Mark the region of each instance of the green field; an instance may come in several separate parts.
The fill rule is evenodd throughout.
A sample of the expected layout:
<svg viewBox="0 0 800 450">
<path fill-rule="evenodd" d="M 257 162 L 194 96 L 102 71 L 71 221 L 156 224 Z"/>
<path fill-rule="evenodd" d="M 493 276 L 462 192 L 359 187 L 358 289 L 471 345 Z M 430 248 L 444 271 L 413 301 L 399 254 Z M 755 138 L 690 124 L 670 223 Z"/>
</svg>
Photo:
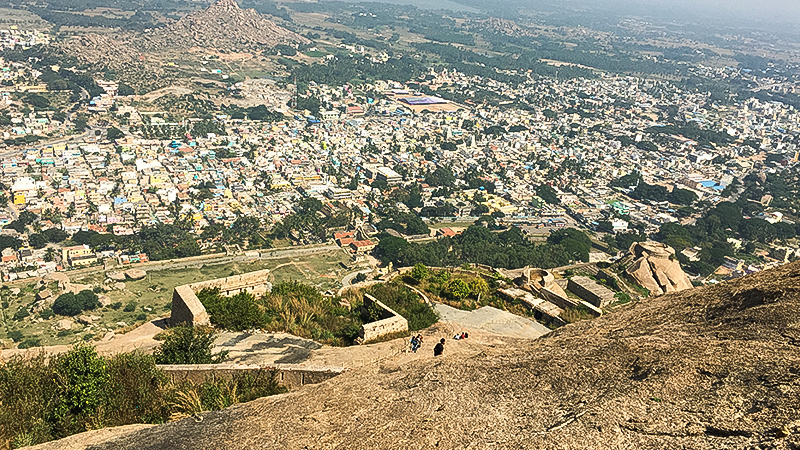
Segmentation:
<svg viewBox="0 0 800 450">
<path fill-rule="evenodd" d="M 15 345 L 9 340 L 13 336 L 18 341 L 33 344 L 38 339 L 38 345 L 70 344 L 80 339 L 88 340 L 102 337 L 109 330 L 126 331 L 144 322 L 169 315 L 172 293 L 175 286 L 265 269 L 274 269 L 267 280 L 273 283 L 295 280 L 312 285 L 323 291 L 339 287 L 343 276 L 349 271 L 341 264 L 349 262 L 349 256 L 343 251 L 337 250 L 326 253 L 300 258 L 288 258 L 239 262 L 169 270 L 149 271 L 144 279 L 136 281 L 126 281 L 124 290 L 99 291 L 98 295 L 108 295 L 113 305 L 86 312 L 85 315 L 94 315 L 102 317 L 90 327 L 75 323 L 70 331 L 56 331 L 56 324 L 63 316 L 55 316 L 45 319 L 39 315 L 13 318 L 18 311 L 25 310 L 35 302 L 37 290 L 35 281 L 14 283 L 3 287 L 0 291 L 2 300 L 0 330 L 0 340 L 8 347 Z M 102 286 L 105 279 L 104 271 L 98 271 L 71 282 L 95 287 Z M 47 286 L 55 295 L 59 294 L 56 282 Z M 17 296 L 11 293 L 11 287 L 18 288 L 22 291 Z M 14 331 L 22 332 L 21 339 Z"/>
</svg>

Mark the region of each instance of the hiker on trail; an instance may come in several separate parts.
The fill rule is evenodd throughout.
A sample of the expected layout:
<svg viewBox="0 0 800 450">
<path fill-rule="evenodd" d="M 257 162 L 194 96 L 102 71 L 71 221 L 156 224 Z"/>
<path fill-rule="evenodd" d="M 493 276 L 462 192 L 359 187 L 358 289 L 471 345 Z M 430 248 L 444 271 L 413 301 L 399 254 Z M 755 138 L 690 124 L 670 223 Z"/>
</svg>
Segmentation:
<svg viewBox="0 0 800 450">
<path fill-rule="evenodd" d="M 420 335 L 416 335 L 418 336 L 413 336 L 411 339 L 411 349 L 415 354 L 420 347 L 422 343 L 422 336 Z"/>
<path fill-rule="evenodd" d="M 443 353 L 445 340 L 443 337 L 438 344 L 434 347 L 434 356 L 441 356 Z"/>
</svg>

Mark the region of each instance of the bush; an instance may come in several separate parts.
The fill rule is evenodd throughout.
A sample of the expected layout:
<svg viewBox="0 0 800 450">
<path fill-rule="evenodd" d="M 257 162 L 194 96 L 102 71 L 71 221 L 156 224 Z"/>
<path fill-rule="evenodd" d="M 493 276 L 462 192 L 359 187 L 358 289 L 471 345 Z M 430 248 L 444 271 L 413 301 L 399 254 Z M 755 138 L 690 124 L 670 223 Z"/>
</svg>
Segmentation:
<svg viewBox="0 0 800 450">
<path fill-rule="evenodd" d="M 132 301 L 125 305 L 125 306 L 123 310 L 125 312 L 133 312 L 135 311 L 137 306 L 138 306 L 138 303 L 134 301 Z"/>
<path fill-rule="evenodd" d="M 94 348 L 83 344 L 79 344 L 66 354 L 47 357 L 43 354 L 29 358 L 11 357 L 0 368 L 0 447 L 41 444 L 48 441 L 91 429 L 139 423 L 163 423 L 181 408 L 176 400 L 186 393 L 193 394 L 198 405 L 194 412 L 201 412 L 205 409 L 217 409 L 242 401 L 249 401 L 262 396 L 285 392 L 277 383 L 274 371 L 266 370 L 235 375 L 230 379 L 211 380 L 196 387 L 189 383 L 174 385 L 156 365 L 155 357 L 137 352 L 117 355 L 110 358 L 98 356 Z"/>
<path fill-rule="evenodd" d="M 137 321 L 146 321 L 147 319 L 147 314 L 143 313 L 142 313 L 138 315 L 137 316 L 135 319 Z"/>
<path fill-rule="evenodd" d="M 14 314 L 13 319 L 15 321 L 19 321 L 29 316 L 30 313 L 27 307 L 22 307 Z"/>
<path fill-rule="evenodd" d="M 47 320 L 53 317 L 54 313 L 52 309 L 50 308 L 46 308 L 48 309 L 44 309 L 40 314 L 40 317 L 45 320 Z"/>
<path fill-rule="evenodd" d="M 41 339 L 37 338 L 30 338 L 25 340 L 18 344 L 18 348 L 21 349 L 26 349 L 40 346 L 41 344 Z"/>
<path fill-rule="evenodd" d="M 246 292 L 239 293 L 231 297 L 221 295 L 219 289 L 203 289 L 196 295 L 206 309 L 210 316 L 211 323 L 223 329 L 238 331 L 263 328 L 266 324 L 266 317 L 255 296 Z"/>
<path fill-rule="evenodd" d="M 101 305 L 96 294 L 90 290 L 84 290 L 76 294 L 69 292 L 61 295 L 56 299 L 52 307 L 53 312 L 60 315 L 69 316 L 74 316 L 80 314 L 81 312 L 95 309 Z"/>
<path fill-rule="evenodd" d="M 375 285 L 370 287 L 367 292 L 403 317 L 407 319 L 410 331 L 416 331 L 430 326 L 437 322 L 439 318 L 437 313 L 414 292 L 403 285 L 393 281 L 393 283 Z"/>
<path fill-rule="evenodd" d="M 122 302 L 116 302 L 108 306 L 111 306 L 109 307 L 115 310 L 120 310 L 118 309 L 122 308 Z"/>
<path fill-rule="evenodd" d="M 21 342 L 24 337 L 23 333 L 21 331 L 17 330 L 13 330 L 8 333 L 8 338 L 13 339 L 11 340 L 16 343 Z"/>
<path fill-rule="evenodd" d="M 106 401 L 107 387 L 110 377 L 105 359 L 98 355 L 95 348 L 84 344 L 77 344 L 72 350 L 57 360 L 56 365 L 57 382 L 60 393 L 61 401 L 55 414 L 66 418 L 67 415 L 80 416 L 86 416 L 94 412 Z"/>
<path fill-rule="evenodd" d="M 154 352 L 155 361 L 159 364 L 219 364 L 227 355 L 227 351 L 212 355 L 216 333 L 210 330 L 185 325 L 172 328 L 162 344 Z"/>
</svg>

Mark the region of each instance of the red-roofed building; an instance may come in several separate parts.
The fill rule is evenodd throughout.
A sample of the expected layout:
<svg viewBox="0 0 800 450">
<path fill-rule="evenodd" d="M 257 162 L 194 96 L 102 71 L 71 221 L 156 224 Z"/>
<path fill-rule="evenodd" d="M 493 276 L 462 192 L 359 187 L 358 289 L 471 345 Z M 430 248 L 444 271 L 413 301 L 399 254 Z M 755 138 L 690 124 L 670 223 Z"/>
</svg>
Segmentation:
<svg viewBox="0 0 800 450">
<path fill-rule="evenodd" d="M 376 247 L 376 244 L 370 240 L 363 240 L 361 241 L 353 241 L 350 245 L 351 249 L 356 253 L 364 253 L 368 252 L 372 250 Z"/>
<path fill-rule="evenodd" d="M 450 228 L 443 228 L 439 230 L 439 234 L 442 236 L 449 237 L 453 237 L 459 234 Z"/>
</svg>

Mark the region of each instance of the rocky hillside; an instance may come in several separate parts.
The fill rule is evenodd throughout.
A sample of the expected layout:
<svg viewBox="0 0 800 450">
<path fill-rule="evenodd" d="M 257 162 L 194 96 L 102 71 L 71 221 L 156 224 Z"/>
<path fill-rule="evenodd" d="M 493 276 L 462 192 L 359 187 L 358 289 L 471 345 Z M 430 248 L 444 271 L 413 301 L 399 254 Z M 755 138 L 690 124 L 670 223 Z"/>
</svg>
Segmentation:
<svg viewBox="0 0 800 450">
<path fill-rule="evenodd" d="M 206 9 L 194 12 L 167 26 L 142 35 L 139 39 L 139 44 L 144 51 L 194 47 L 211 48 L 222 50 L 242 50 L 260 47 L 272 47 L 279 44 L 308 43 L 307 39 L 272 22 L 252 9 L 241 9 L 235 0 L 219 0 Z"/>
<path fill-rule="evenodd" d="M 198 417 L 141 430 L 91 447 L 112 449 L 365 448 L 405 449 L 409 448 L 668 449 L 790 449 L 800 445 L 800 262 L 722 284 L 663 295 L 632 304 L 602 318 L 566 326 L 540 339 L 485 346 L 482 351 L 468 357 L 453 351 L 438 359 L 428 355 L 407 364 L 385 364 L 373 370 L 364 369 L 347 373 L 327 382 Z M 462 343 L 449 340 L 450 349 Z"/>
</svg>

